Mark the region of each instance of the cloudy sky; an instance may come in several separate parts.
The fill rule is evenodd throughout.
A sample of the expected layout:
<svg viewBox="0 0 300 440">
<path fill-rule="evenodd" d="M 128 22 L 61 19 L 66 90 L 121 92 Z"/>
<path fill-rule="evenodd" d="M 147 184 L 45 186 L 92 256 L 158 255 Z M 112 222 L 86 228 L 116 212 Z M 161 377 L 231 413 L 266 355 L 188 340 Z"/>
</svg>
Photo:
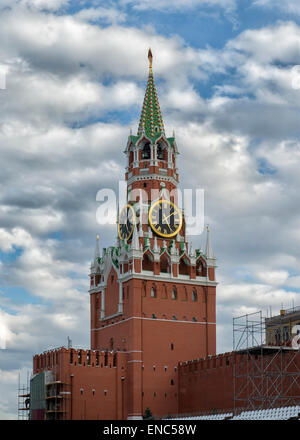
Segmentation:
<svg viewBox="0 0 300 440">
<path fill-rule="evenodd" d="M 102 188 L 114 188 L 124 174 L 125 158 L 123 153 L 130 127 L 136 132 L 147 78 L 147 51 L 150 45 L 154 55 L 154 73 L 167 135 L 171 135 L 174 128 L 180 152 L 179 166 L 182 188 L 205 188 L 205 221 L 211 225 L 213 247 L 218 260 L 218 353 L 232 349 L 232 317 L 262 309 L 266 315 L 269 305 L 275 314 L 283 306 L 300 305 L 300 172 L 300 4 L 297 0 L 90 0 L 0 0 L 0 333 L 0 341 L 6 339 L 6 349 L 0 349 L 0 393 L 7 398 L 0 400 L 0 419 L 17 418 L 17 372 L 22 371 L 23 377 L 32 364 L 32 354 L 66 344 L 69 335 L 75 346 L 89 347 L 89 310 L 88 275 L 97 231 L 100 235 L 101 248 L 113 244 L 116 234 L 114 226 L 100 226 L 96 221 L 96 192 Z M 204 245 L 204 237 L 191 237 L 195 246 Z"/>
</svg>

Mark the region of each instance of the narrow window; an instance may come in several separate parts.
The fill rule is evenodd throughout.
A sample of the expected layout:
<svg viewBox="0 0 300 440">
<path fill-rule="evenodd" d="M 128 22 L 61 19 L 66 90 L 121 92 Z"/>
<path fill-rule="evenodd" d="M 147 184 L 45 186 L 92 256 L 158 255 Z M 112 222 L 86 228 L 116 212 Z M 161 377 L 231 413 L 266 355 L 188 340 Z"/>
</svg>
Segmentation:
<svg viewBox="0 0 300 440">
<path fill-rule="evenodd" d="M 193 290 L 192 295 L 192 301 L 195 302 L 197 301 L 197 294 L 196 290 Z"/>
<path fill-rule="evenodd" d="M 174 345 L 175 344 L 171 343 L 171 350 L 174 350 Z"/>
<path fill-rule="evenodd" d="M 157 157 L 159 160 L 163 160 L 164 158 L 164 154 L 163 149 L 161 145 L 158 145 L 157 150 Z"/>
<path fill-rule="evenodd" d="M 142 159 L 150 159 L 151 153 L 150 144 L 149 142 L 145 144 L 142 151 Z"/>
<path fill-rule="evenodd" d="M 112 351 L 114 348 L 114 338 L 110 338 L 110 350 Z"/>
</svg>

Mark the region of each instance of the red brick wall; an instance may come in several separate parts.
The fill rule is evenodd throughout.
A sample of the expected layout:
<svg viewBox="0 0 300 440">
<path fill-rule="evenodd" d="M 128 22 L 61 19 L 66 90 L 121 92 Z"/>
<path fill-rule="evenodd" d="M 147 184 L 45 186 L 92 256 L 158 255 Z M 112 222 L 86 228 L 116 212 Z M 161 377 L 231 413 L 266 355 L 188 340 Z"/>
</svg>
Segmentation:
<svg viewBox="0 0 300 440">
<path fill-rule="evenodd" d="M 182 414 L 186 414 L 206 412 L 210 412 L 214 410 L 233 410 L 234 406 L 234 357 L 233 353 L 226 353 L 206 359 L 200 359 L 183 363 L 178 365 L 179 383 L 179 393 L 178 412 Z M 284 353 L 283 366 L 288 364 L 287 371 L 292 372 L 300 368 L 300 353 L 298 353 L 295 362 L 290 362 L 291 357 L 293 357 L 294 353 Z M 283 382 L 282 386 L 284 390 L 289 390 L 288 396 L 299 396 L 299 383 L 292 384 L 292 379 L 290 378 Z M 242 375 L 246 373 L 247 364 L 246 355 L 240 355 L 235 358 L 238 374 Z M 281 356 L 275 358 L 274 364 L 270 361 L 272 357 L 264 356 L 265 366 L 270 364 L 270 369 L 280 371 Z M 246 390 L 238 396 L 245 401 L 236 402 L 236 407 L 247 407 L 247 397 Z M 256 368 L 255 365 L 260 364 L 259 356 L 255 360 L 255 356 L 251 356 L 248 365 L 249 370 Z M 278 382 L 275 388 L 271 386 L 263 392 L 277 394 L 280 389 L 280 384 Z M 237 390 L 241 391 L 241 378 L 236 382 Z M 285 401 L 276 400 L 276 405 L 281 406 L 285 404 Z M 249 389 L 250 395 L 253 390 Z M 262 386 L 258 383 L 258 387 Z"/>
<path fill-rule="evenodd" d="M 45 370 L 54 372 L 56 381 L 62 381 L 63 383 L 61 390 L 65 393 L 61 405 L 62 409 L 66 412 L 57 414 L 57 418 L 78 420 L 85 419 L 121 419 L 127 417 L 127 389 L 128 385 L 126 379 L 127 357 L 126 353 L 108 353 L 106 357 L 104 352 L 98 352 L 98 365 L 95 351 L 68 349 L 63 348 L 58 350 L 50 354 L 51 360 L 54 353 L 55 357 L 55 361 L 50 363 L 50 366 L 46 368 L 36 368 L 41 357 L 47 357 L 48 355 L 35 356 L 33 372 L 36 374 Z M 81 364 L 79 364 L 78 354 L 81 350 Z M 71 350 L 73 351 L 73 359 L 71 364 L 71 362 Z M 90 366 L 87 357 L 90 352 Z M 124 386 L 122 386 L 122 377 L 124 377 Z"/>
</svg>

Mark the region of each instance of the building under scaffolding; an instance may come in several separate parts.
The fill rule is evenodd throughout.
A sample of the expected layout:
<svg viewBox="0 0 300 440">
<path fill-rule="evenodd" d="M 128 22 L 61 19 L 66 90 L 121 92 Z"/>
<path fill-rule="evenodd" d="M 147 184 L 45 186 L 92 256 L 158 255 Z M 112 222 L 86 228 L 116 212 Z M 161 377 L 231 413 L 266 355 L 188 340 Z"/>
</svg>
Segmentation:
<svg viewBox="0 0 300 440">
<path fill-rule="evenodd" d="M 291 405 L 300 405 L 300 373 L 299 350 L 292 347 L 291 339 L 273 344 L 266 335 L 275 334 L 278 327 L 278 319 L 265 319 L 261 311 L 234 318 L 233 322 L 234 384 L 234 411 L 241 407 L 248 410 L 259 409 L 265 409 Z M 284 314 L 281 315 L 283 320 Z"/>
</svg>

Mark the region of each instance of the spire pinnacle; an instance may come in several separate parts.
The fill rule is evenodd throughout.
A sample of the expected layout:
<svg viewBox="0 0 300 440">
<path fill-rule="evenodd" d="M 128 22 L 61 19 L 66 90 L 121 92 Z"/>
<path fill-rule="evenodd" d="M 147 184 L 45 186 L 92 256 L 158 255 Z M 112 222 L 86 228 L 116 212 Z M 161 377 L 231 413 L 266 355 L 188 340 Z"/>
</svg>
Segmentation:
<svg viewBox="0 0 300 440">
<path fill-rule="evenodd" d="M 215 258 L 214 255 L 211 245 L 210 238 L 210 229 L 208 224 L 206 227 L 207 232 L 206 249 L 205 253 L 207 258 Z"/>
<path fill-rule="evenodd" d="M 99 234 L 97 234 L 96 240 L 95 253 L 94 260 L 95 264 L 99 263 L 100 256 L 99 243 Z"/>
<path fill-rule="evenodd" d="M 154 80 L 152 69 L 152 64 L 153 56 L 150 48 L 148 52 L 149 68 L 149 73 L 147 85 L 138 129 L 138 135 L 145 134 L 150 138 L 156 138 L 162 135 L 160 134 L 165 134 L 163 121 L 159 103 L 155 85 Z"/>
<path fill-rule="evenodd" d="M 152 74 L 152 63 L 153 57 L 152 52 L 150 47 L 148 51 L 149 68 L 149 73 Z"/>
<path fill-rule="evenodd" d="M 136 224 L 135 223 L 134 228 L 132 240 L 131 246 L 132 250 L 139 250 L 139 240 L 137 228 Z"/>
</svg>

